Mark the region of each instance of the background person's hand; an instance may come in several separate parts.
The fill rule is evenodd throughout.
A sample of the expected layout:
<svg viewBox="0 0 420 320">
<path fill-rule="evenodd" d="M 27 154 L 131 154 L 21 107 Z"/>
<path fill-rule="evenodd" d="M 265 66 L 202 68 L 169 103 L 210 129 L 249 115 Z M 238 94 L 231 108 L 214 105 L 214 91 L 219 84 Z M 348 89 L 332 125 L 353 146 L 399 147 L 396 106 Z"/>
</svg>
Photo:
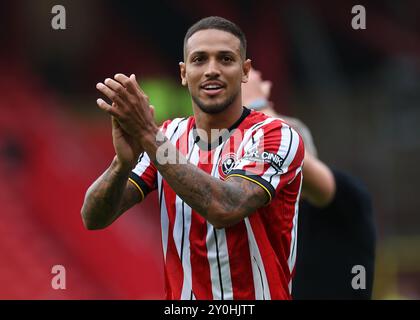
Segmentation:
<svg viewBox="0 0 420 320">
<path fill-rule="evenodd" d="M 271 90 L 272 85 L 271 81 L 266 80 L 262 80 L 260 72 L 252 68 L 249 73 L 248 82 L 242 84 L 242 97 L 243 105 L 247 106 L 257 100 L 263 99 L 268 102 Z"/>
</svg>

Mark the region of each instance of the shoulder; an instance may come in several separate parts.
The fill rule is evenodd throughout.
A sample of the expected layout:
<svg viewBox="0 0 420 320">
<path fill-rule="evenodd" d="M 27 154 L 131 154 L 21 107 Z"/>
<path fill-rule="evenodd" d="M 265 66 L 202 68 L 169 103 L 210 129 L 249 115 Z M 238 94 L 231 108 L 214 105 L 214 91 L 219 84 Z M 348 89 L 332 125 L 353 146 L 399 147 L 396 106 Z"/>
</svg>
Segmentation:
<svg viewBox="0 0 420 320">
<path fill-rule="evenodd" d="M 282 131 L 288 131 L 295 132 L 294 128 L 287 123 L 286 121 L 281 118 L 274 117 L 268 116 L 261 112 L 255 111 L 251 111 L 251 112 L 248 118 L 246 130 L 250 130 L 254 135 L 258 132 L 262 132 L 265 134 L 273 134 L 271 133 L 281 134 Z"/>
<path fill-rule="evenodd" d="M 305 147 L 310 153 L 316 157 L 318 156 L 317 148 L 316 148 L 312 134 L 310 130 L 305 123 L 304 123 L 299 119 L 291 117 L 281 115 L 280 117 L 296 130 L 303 140 L 305 145 Z"/>
<path fill-rule="evenodd" d="M 165 121 L 160 127 L 167 137 L 171 136 L 179 130 L 183 128 L 185 128 L 191 123 L 193 118 L 191 117 L 185 117 L 183 118 L 176 118 L 168 120 Z"/>
</svg>

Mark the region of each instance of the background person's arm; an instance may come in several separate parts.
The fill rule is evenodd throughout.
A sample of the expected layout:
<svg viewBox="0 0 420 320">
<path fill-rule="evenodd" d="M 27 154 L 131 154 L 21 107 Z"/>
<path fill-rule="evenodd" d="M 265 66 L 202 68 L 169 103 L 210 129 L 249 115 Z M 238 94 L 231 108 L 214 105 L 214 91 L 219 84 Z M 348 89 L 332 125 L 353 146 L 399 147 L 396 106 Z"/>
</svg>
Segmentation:
<svg viewBox="0 0 420 320">
<path fill-rule="evenodd" d="M 321 161 L 306 151 L 304 160 L 303 175 L 302 198 L 305 199 L 314 206 L 321 208 L 327 206 L 334 198 L 336 186 L 334 176 L 329 168 Z"/>
<path fill-rule="evenodd" d="M 304 142 L 305 146 L 305 152 L 303 172 L 302 198 L 306 200 L 315 207 L 322 208 L 330 204 L 334 197 L 336 186 L 334 175 L 329 167 L 317 157 L 317 151 L 309 128 L 300 120 L 292 117 L 288 117 L 277 114 L 275 115 L 282 118 L 294 128 L 298 131 Z"/>
<path fill-rule="evenodd" d="M 327 206 L 334 198 L 336 186 L 334 177 L 332 172 L 325 163 L 318 159 L 317 152 L 312 136 L 308 127 L 298 119 L 281 115 L 274 110 L 273 105 L 269 100 L 272 85 L 270 81 L 263 80 L 260 72 L 254 69 L 251 69 L 248 82 L 242 84 L 243 99 L 244 105 L 253 108 L 254 102 L 258 102 L 258 110 L 271 117 L 282 118 L 297 131 L 304 141 L 305 149 L 305 154 L 303 172 L 302 198 L 307 200 L 311 204 L 320 208 Z"/>
</svg>

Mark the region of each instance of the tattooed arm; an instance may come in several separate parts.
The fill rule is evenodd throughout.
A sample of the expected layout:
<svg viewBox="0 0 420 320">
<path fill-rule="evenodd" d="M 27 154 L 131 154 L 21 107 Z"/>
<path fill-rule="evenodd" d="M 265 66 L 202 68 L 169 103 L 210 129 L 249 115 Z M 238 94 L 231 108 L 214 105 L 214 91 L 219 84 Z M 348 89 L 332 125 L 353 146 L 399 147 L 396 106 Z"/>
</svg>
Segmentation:
<svg viewBox="0 0 420 320">
<path fill-rule="evenodd" d="M 131 170 L 123 167 L 120 165 L 117 157 L 115 157 L 109 168 L 90 186 L 86 193 L 84 203 L 81 212 L 83 222 L 85 227 L 90 230 L 102 229 L 107 227 L 117 219 L 121 215 L 135 204 L 141 201 L 141 196 L 138 190 L 132 183 L 128 181 L 129 174 Z"/>
<path fill-rule="evenodd" d="M 203 217 L 216 228 L 223 228 L 236 224 L 268 202 L 269 196 L 267 192 L 255 183 L 239 177 L 233 177 L 225 181 L 223 181 L 208 174 L 194 165 L 188 163 L 184 156 L 165 138 L 160 142 L 150 135 L 150 139 L 146 140 L 144 147 L 157 169 L 174 191 L 180 197 L 195 211 Z M 178 160 L 176 164 L 162 164 L 158 149 L 163 145 L 166 155 L 175 155 Z"/>
</svg>

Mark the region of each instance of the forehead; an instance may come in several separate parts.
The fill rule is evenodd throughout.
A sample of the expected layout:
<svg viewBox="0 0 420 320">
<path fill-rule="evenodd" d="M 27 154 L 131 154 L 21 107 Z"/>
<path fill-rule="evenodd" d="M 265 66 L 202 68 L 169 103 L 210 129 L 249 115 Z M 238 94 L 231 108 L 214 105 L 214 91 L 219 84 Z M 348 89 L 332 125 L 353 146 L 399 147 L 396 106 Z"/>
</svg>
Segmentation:
<svg viewBox="0 0 420 320">
<path fill-rule="evenodd" d="M 240 41 L 237 37 L 230 33 L 225 31 L 214 29 L 207 29 L 198 31 L 191 36 L 188 40 L 186 46 L 186 50 L 187 56 L 194 52 L 200 51 L 201 52 L 210 52 L 231 51 L 239 55 L 240 53 Z"/>
</svg>

